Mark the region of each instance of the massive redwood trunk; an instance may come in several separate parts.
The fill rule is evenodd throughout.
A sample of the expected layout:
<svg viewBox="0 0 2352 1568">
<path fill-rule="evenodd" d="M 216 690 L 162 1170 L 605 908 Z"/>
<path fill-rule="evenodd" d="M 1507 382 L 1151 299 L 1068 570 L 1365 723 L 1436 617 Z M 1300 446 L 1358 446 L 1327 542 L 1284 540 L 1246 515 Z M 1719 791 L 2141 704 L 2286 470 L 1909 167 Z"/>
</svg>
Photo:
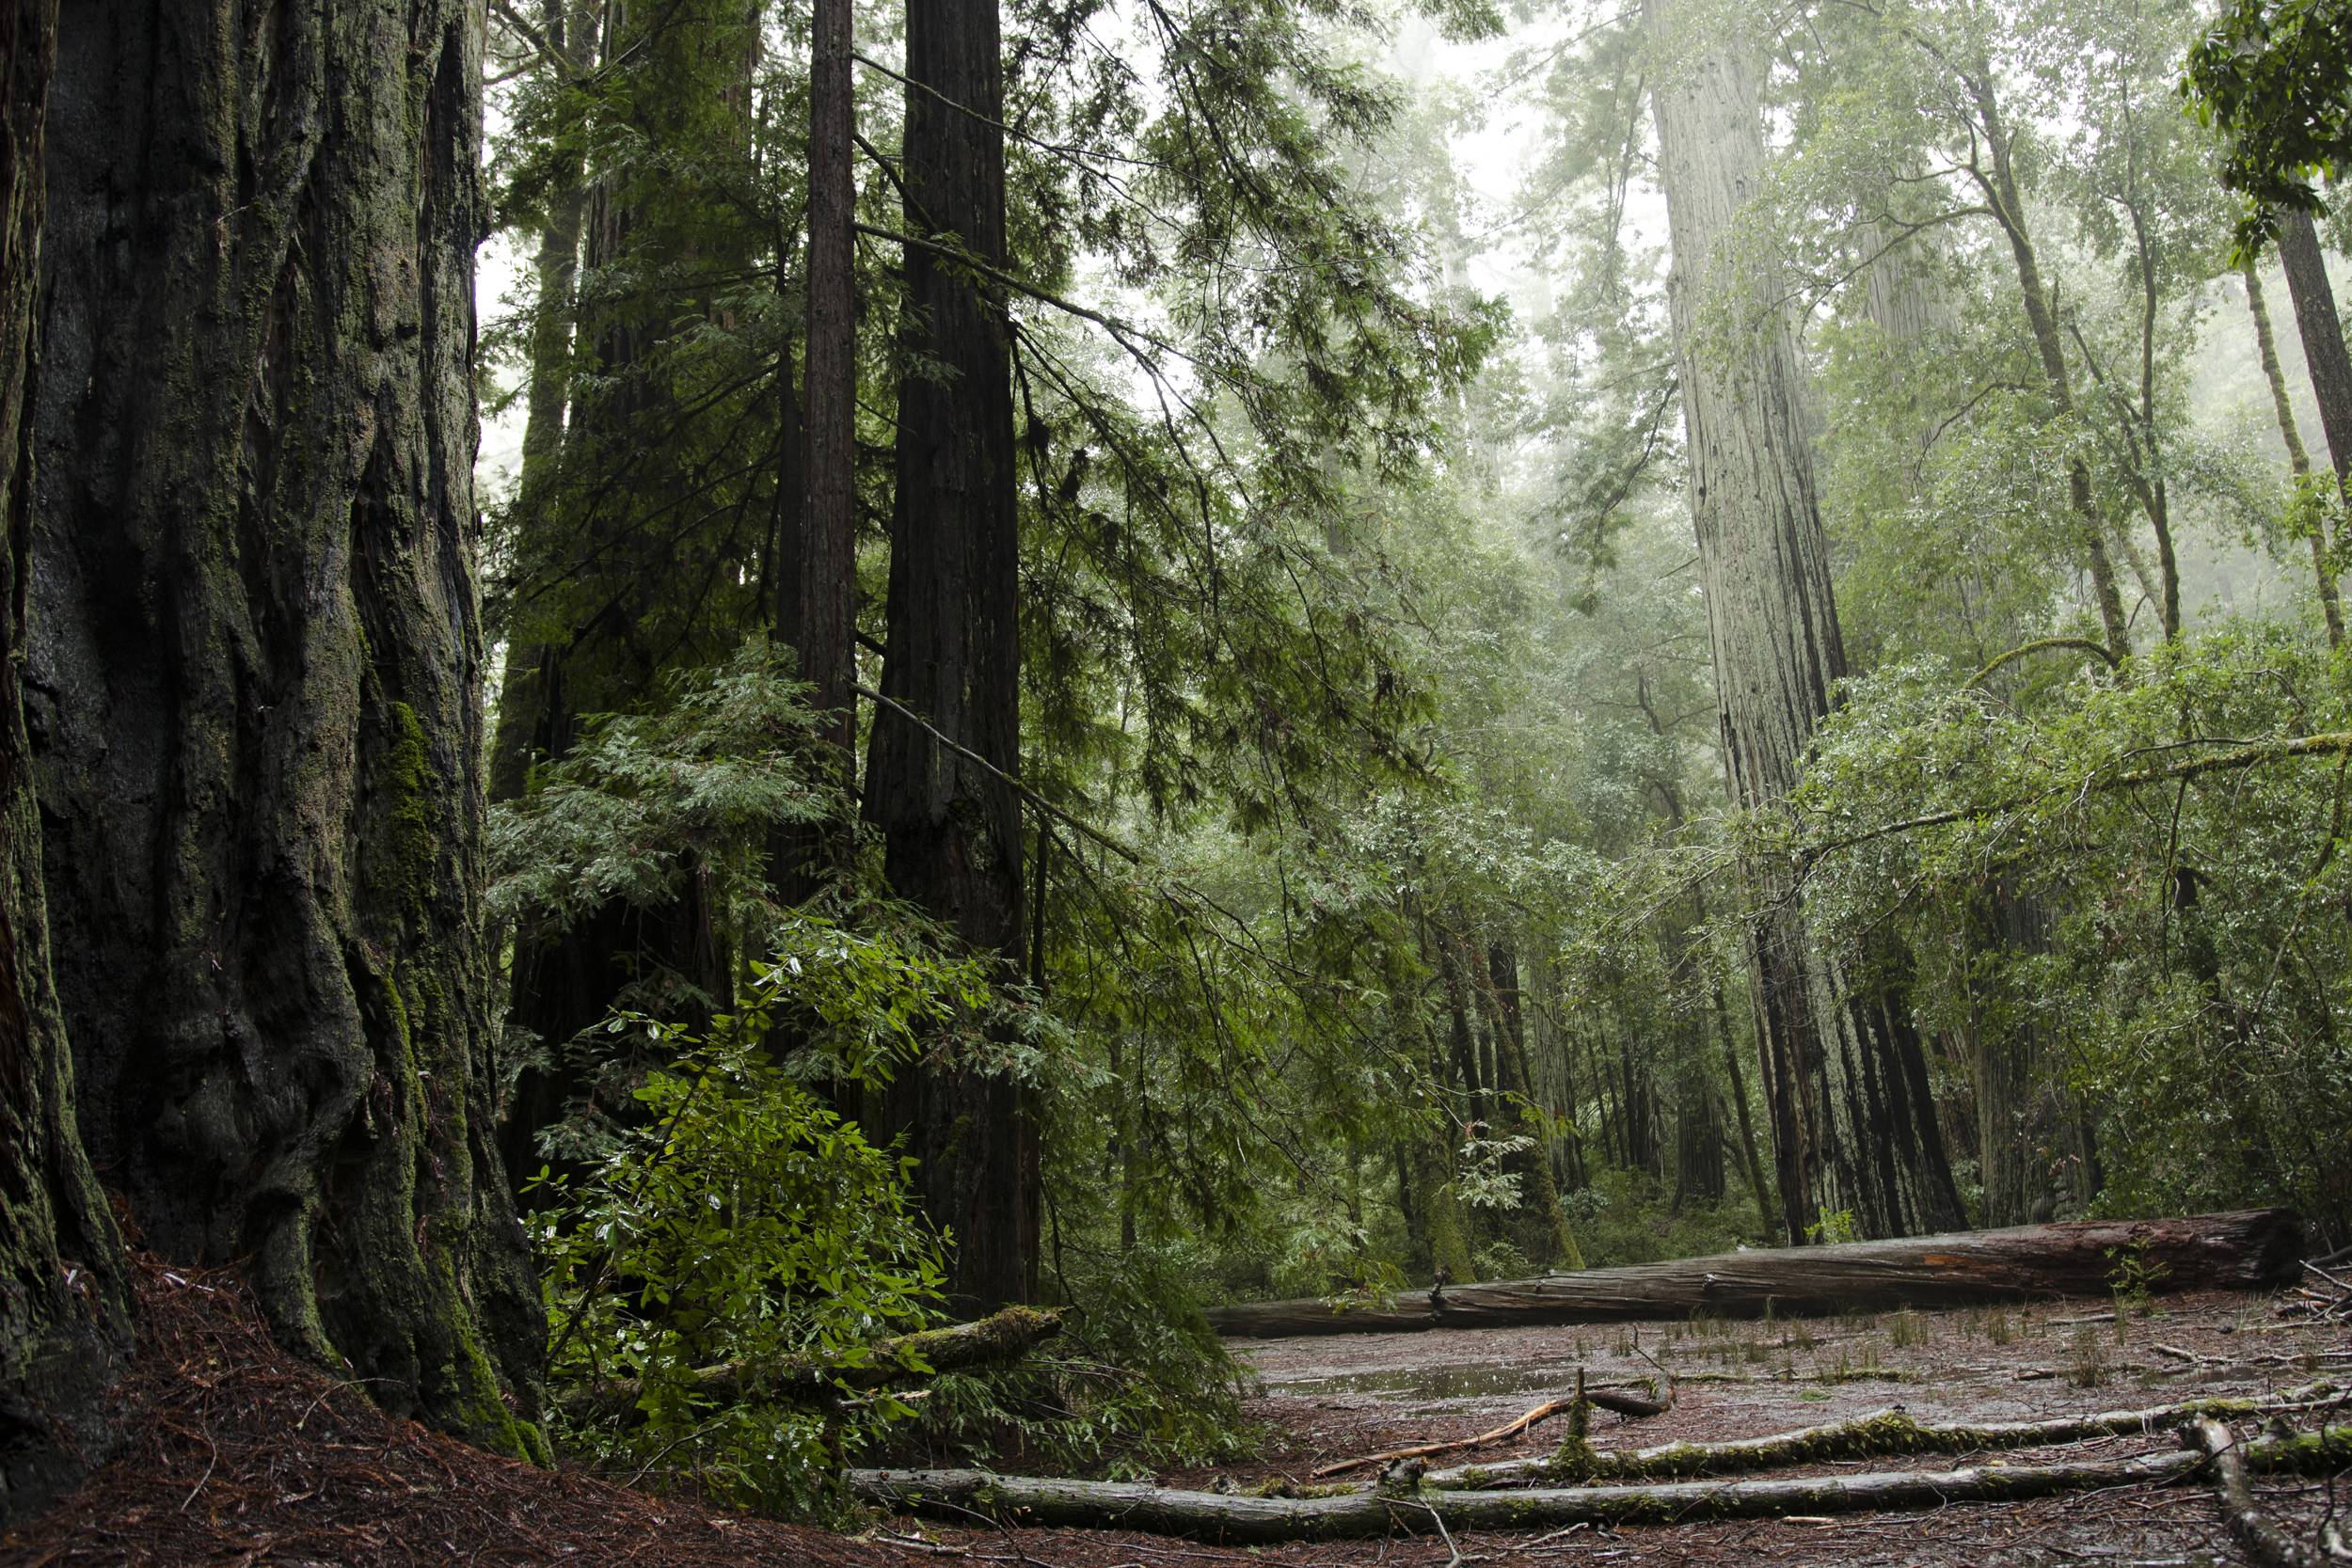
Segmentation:
<svg viewBox="0 0 2352 1568">
<path fill-rule="evenodd" d="M 1702 1311 L 1714 1316 L 1805 1315 L 2012 1302 L 2109 1293 L 2121 1258 L 2136 1259 L 2157 1291 L 2263 1289 L 2295 1278 L 2302 1248 L 2302 1222 L 2290 1211 L 2264 1210 L 2167 1219 L 2074 1222 L 1802 1248 L 1764 1249 L 1503 1282 L 1398 1292 L 1387 1306 L 1354 1308 L 1314 1299 L 1241 1304 L 1209 1310 L 1208 1322 L 1221 1335 L 1258 1338 L 1546 1323 L 1584 1323 L 1683 1317 Z"/>
<path fill-rule="evenodd" d="M 1740 804 L 1767 809 L 1786 797 L 1846 666 L 1819 512 L 1794 338 L 1780 312 L 1731 328 L 1737 341 L 1718 344 L 1710 300 L 1736 318 L 1749 308 L 1716 292 L 1717 248 L 1761 174 L 1762 148 L 1755 63 L 1724 47 L 1662 63 L 1653 91 L 1673 249 L 1669 292 L 1688 440 L 1692 496 L 1727 767 Z M 1899 979 L 1869 974 L 1866 955 L 1834 953 L 1817 941 L 1787 872 L 1768 865 L 1757 872 L 1761 907 L 1752 954 L 1763 1028 L 1764 1066 L 1786 1227 L 1795 1241 L 1821 1216 L 1846 1215 L 1857 1235 L 1883 1236 L 1950 1227 L 1964 1222 L 1936 1121 L 1924 1055 Z M 1674 0 L 1649 0 L 1655 35 L 1675 44 Z"/>
<path fill-rule="evenodd" d="M 904 224 L 919 242 L 907 247 L 904 339 L 914 369 L 901 380 L 883 694 L 993 768 L 954 754 L 923 727 L 892 711 L 877 716 L 864 798 L 866 815 L 885 834 L 885 870 L 892 887 L 948 927 L 974 952 L 1002 956 L 1001 976 L 1018 980 L 1024 945 L 1023 846 L 1016 795 L 1005 780 L 1019 765 L 1017 523 L 1009 316 L 1002 293 L 938 252 L 960 249 L 1001 268 L 1006 247 L 1002 64 L 996 0 L 912 0 L 908 8 Z M 926 1212 L 955 1233 L 954 1291 L 982 1305 L 1025 1300 L 1033 1293 L 1039 1225 L 1034 1096 L 1010 1079 L 964 1062 L 931 1061 L 903 1074 L 884 1097 L 882 1128 L 908 1132 Z"/>
<path fill-rule="evenodd" d="M 51 274 L 39 394 L 29 685 L 57 974 L 83 1096 L 81 1123 L 101 1176 L 126 1195 L 148 1243 L 169 1258 L 246 1264 L 273 1330 L 286 1344 L 364 1381 L 381 1403 L 514 1450 L 536 1442 L 505 1402 L 532 1403 L 544 1340 L 537 1293 L 492 1137 L 485 1064 L 490 974 L 480 934 L 483 751 L 475 562 L 472 260 L 481 227 L 478 17 L 464 0 L 286 8 L 260 16 L 228 0 L 82 0 L 64 12 L 49 149 Z"/>
<path fill-rule="evenodd" d="M 44 203 L 43 147 L 56 16 L 56 0 L 13 0 L 0 15 L 0 1526 L 37 1510 L 81 1468 L 104 1457 L 110 1441 L 101 1396 L 120 1362 L 128 1323 L 119 1264 L 121 1244 L 84 1151 L 75 1118 L 72 1064 L 53 980 L 40 858 L 41 833 L 29 768 L 19 665 L 24 644 L 32 452 L 27 405 L 36 382 L 35 311 Z"/>
</svg>

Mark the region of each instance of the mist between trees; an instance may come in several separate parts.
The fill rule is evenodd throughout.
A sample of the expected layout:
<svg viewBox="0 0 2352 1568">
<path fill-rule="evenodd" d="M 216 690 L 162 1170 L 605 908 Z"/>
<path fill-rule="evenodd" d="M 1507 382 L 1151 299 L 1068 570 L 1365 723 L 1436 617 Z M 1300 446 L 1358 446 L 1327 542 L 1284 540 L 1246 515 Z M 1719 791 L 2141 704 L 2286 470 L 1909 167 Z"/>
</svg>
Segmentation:
<svg viewBox="0 0 2352 1568">
<path fill-rule="evenodd" d="M 0 986 L 8 1289 L 0 1298 L 1 1511 L 29 1508 L 106 1444 L 100 1395 L 130 1344 L 119 1219 L 165 1259 L 244 1268 L 275 1336 L 399 1411 L 519 1455 L 569 1449 L 818 1514 L 841 1508 L 844 1461 L 923 1449 L 1079 1466 L 1208 1461 L 1247 1440 L 1204 1306 L 2041 1220 L 2291 1205 L 2324 1252 L 2352 1242 L 2352 870 L 2342 863 L 2352 720 L 2339 598 L 2352 383 L 2328 272 L 2347 242 L 2325 197 L 2344 128 L 2265 87 L 2346 71 L 2316 29 L 2274 59 L 2265 6 L 1883 0 L 1774 11 L 1694 0 L 1532 10 L 1247 0 L 489 0 L 305 9 L 262 27 L 236 6 L 12 3 L 6 325 Z M 1017 1303 L 1084 1307 L 1022 1368 L 901 1398 L 873 1367 L 926 1368 L 923 1329 Z M 474 303 L 485 235 L 511 288 Z"/>
</svg>

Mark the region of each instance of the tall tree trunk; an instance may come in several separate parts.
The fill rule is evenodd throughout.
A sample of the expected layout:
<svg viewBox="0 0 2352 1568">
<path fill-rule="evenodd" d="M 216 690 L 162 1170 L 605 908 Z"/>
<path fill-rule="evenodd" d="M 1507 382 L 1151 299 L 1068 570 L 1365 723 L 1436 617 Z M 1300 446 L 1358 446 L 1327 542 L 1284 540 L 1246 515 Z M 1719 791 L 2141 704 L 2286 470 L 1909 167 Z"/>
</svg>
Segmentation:
<svg viewBox="0 0 2352 1568">
<path fill-rule="evenodd" d="M 1567 1269 L 1584 1268 L 1581 1248 L 1568 1224 L 1546 1144 L 1548 1118 L 1538 1101 L 1527 1048 L 1517 957 L 1510 945 L 1498 941 L 1487 947 L 1485 995 L 1492 1010 L 1499 1078 L 1517 1132 L 1531 1140 L 1531 1147 L 1519 1164 L 1525 1187 L 1523 1210 L 1529 1219 L 1522 1227 L 1523 1249 L 1534 1262 Z"/>
<path fill-rule="evenodd" d="M 1022 975 L 1023 846 L 1017 797 L 1006 779 L 1019 769 L 1018 547 L 1009 313 L 1000 291 L 921 244 L 906 252 L 905 341 L 912 358 L 939 372 L 904 376 L 900 388 L 883 694 L 983 760 L 986 767 L 952 752 L 905 717 L 887 716 L 874 726 L 864 804 L 884 837 L 885 872 L 893 888 L 942 921 L 974 952 L 998 956 L 1005 981 Z M 982 1305 L 1027 1299 L 1034 1291 L 1040 1202 L 1034 1091 L 1008 1076 L 965 1062 L 931 1061 L 903 1074 L 885 1096 L 885 1127 L 909 1132 L 926 1211 L 957 1237 L 951 1281 L 956 1293 Z M 908 7 L 904 226 L 920 240 L 1003 266 L 1006 244 L 1002 61 L 996 0 L 912 0 Z"/>
<path fill-rule="evenodd" d="M 1996 989 L 1992 995 L 1972 976 L 1968 1043 L 1975 1094 L 1982 1197 L 1979 1223 L 1991 1227 L 2045 1221 L 2056 1216 L 2058 1195 L 2057 1179 L 2070 1125 L 2063 1098 L 2043 1058 L 2042 1033 L 2026 1006 Z M 1981 888 L 1969 918 L 1972 944 L 1995 955 L 2023 957 L 2048 951 L 2051 919 L 2041 898 L 2019 895 L 1996 879 Z"/>
<path fill-rule="evenodd" d="M 2310 473 L 2311 466 L 2280 358 L 2256 262 L 2250 256 L 2240 266 L 2257 341 L 2259 356 L 2288 456 L 2291 474 L 2298 481 Z M 2343 646 L 2344 630 L 2337 579 L 2329 561 L 2329 546 L 2324 517 L 2314 517 L 2314 529 L 2309 540 L 2317 591 L 2331 647 Z"/>
<path fill-rule="evenodd" d="M 1744 1074 L 1733 1038 L 1727 1006 L 1720 984 L 1709 981 L 1709 1009 L 1725 1070 L 1731 1084 L 1744 1175 L 1767 1237 L 1784 1229 L 1776 1212 L 1756 1137 Z"/>
<path fill-rule="evenodd" d="M 820 732 L 847 778 L 852 771 L 855 721 L 853 620 L 855 594 L 854 474 L 855 331 L 852 270 L 854 185 L 852 161 L 853 104 L 851 83 L 852 8 L 850 0 L 816 0 L 812 61 L 809 193 L 806 483 L 808 500 L 800 581 L 799 652 L 802 676 L 813 687 L 812 703 L 824 719 Z M 1009 449 L 1009 392 L 1004 417 Z"/>
<path fill-rule="evenodd" d="M 105 1458 L 114 1436 L 103 1399 L 128 1350 L 129 1315 L 120 1264 L 121 1242 L 87 1157 L 75 1117 L 73 1067 L 53 975 L 41 862 L 41 834 L 24 722 L 19 662 L 24 648 L 34 443 L 30 408 L 37 369 L 36 310 L 44 208 L 44 139 L 56 43 L 57 0 L 11 0 L 0 19 L 0 1527 L 35 1512 L 87 1466 Z"/>
<path fill-rule="evenodd" d="M 531 331 L 525 420 L 515 509 L 519 533 L 545 527 L 555 486 L 569 401 L 579 263 L 584 212 L 582 159 L 575 149 L 559 145 L 533 262 L 535 299 Z M 542 726 L 554 650 L 510 635 L 503 646 L 488 780 L 490 800 L 516 800 L 526 791 L 535 739 Z M 551 55 L 544 68 L 569 76 L 578 75 L 595 58 L 601 9 L 595 0 L 542 0 L 540 27 Z"/>
<path fill-rule="evenodd" d="M 1759 325 L 1726 364 L 1700 346 L 1700 321 L 1713 251 L 1761 173 L 1762 147 L 1754 62 L 1718 46 L 1661 73 L 1653 93 L 1674 256 L 1669 289 L 1690 453 L 1692 501 L 1729 777 L 1741 804 L 1767 808 L 1788 794 L 1845 665 L 1818 508 L 1795 346 L 1785 317 Z M 1948 1227 L 1963 1219 L 1929 1088 L 1925 1058 L 1900 986 L 1862 987 L 1862 966 L 1817 942 L 1784 868 L 1758 869 L 1760 906 L 1753 947 L 1782 1199 L 1790 1234 L 1802 1236 L 1818 1216 L 1849 1213 L 1859 1235 L 1883 1236 Z M 1674 0 L 1648 0 L 1653 35 L 1671 42 Z"/>
<path fill-rule="evenodd" d="M 30 689 L 57 970 L 92 1160 L 127 1196 L 148 1243 L 168 1258 L 247 1261 L 262 1307 L 282 1343 L 362 1380 L 378 1402 L 514 1451 L 538 1445 L 502 1396 L 533 1405 L 545 1337 L 536 1287 L 493 1140 L 486 1071 L 490 973 L 481 938 L 483 747 L 475 563 L 472 260 L 482 223 L 479 35 L 464 0 L 290 9 L 261 29 L 227 0 L 72 6 L 62 21 L 49 156 L 52 282 L 39 397 Z"/>
<path fill-rule="evenodd" d="M 2294 211 L 2280 214 L 2277 244 L 2322 422 L 2340 485 L 2352 484 L 2352 356 L 2348 356 L 2338 312 L 2315 227 L 2309 212 Z"/>
<path fill-rule="evenodd" d="M 626 159 L 578 170 L 579 253 L 592 286 L 572 289 L 571 352 L 556 368 L 564 379 L 530 413 L 566 416 L 535 469 L 528 460 L 516 544 L 521 604 L 509 618 L 510 663 L 523 677 L 502 699 L 495 755 L 499 784 L 520 791 L 526 777 L 509 759 L 561 761 L 579 744 L 583 716 L 643 709 L 673 670 L 720 657 L 765 619 L 767 605 L 693 593 L 695 572 L 735 582 L 755 549 L 751 485 L 741 491 L 741 530 L 716 541 L 658 543 L 662 518 L 703 493 L 695 470 L 708 462 L 680 450 L 701 432 L 680 407 L 669 342 L 689 311 L 717 317 L 707 279 L 747 272 L 762 237 L 693 163 L 652 174 Z M 529 920 L 515 933 L 508 1024 L 548 1054 L 518 1071 L 501 1137 L 516 1175 L 538 1168 L 537 1135 L 592 1090 L 577 1043 L 604 1020 L 631 981 L 675 977 L 691 990 L 668 1009 L 692 1022 L 726 1005 L 736 964 L 703 877 L 690 873 L 678 896 L 654 909 L 612 902 L 564 929 Z M 596 30 L 580 21 L 573 64 L 583 67 L 590 40 L 601 45 L 604 72 L 628 84 L 626 113 L 644 146 L 660 152 L 748 135 L 747 90 L 756 62 L 757 31 L 736 0 L 607 1 Z M 567 372 L 575 360 L 593 369 L 574 385 Z"/>
<path fill-rule="evenodd" d="M 2010 245 L 2025 308 L 2054 415 L 2069 421 L 2076 414 L 2072 384 L 2056 314 L 2049 298 L 2015 176 L 2011 142 L 1989 62 L 1980 59 L 1967 83 L 1991 162 L 1990 169 L 1971 169 Z M 2069 499 L 2109 651 L 2120 660 L 2131 653 L 2126 618 L 2093 495 L 2088 462 L 2076 455 L 2068 465 Z"/>
</svg>

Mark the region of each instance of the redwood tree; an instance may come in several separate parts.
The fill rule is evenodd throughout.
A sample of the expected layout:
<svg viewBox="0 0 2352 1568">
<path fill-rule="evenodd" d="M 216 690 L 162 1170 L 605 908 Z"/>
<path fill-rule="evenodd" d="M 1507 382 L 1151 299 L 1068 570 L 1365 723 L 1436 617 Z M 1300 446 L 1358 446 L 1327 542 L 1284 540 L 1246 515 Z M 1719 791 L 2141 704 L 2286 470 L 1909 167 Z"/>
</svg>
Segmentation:
<svg viewBox="0 0 2352 1568">
<path fill-rule="evenodd" d="M 174 1259 L 244 1263 L 279 1339 L 362 1380 L 380 1403 L 514 1450 L 534 1443 L 506 1399 L 532 1403 L 544 1340 L 537 1293 L 492 1137 L 486 1062 L 490 974 L 480 933 L 483 743 L 475 561 L 472 261 L 482 230 L 479 18 L 466 0 L 282 8 L 265 25 L 230 0 L 87 0 L 65 9 L 49 140 L 50 276 L 38 396 L 28 685 L 59 996 L 74 1041 L 85 1135 L 101 1177 L 126 1196 L 148 1244 Z"/>
<path fill-rule="evenodd" d="M 1709 341 L 1711 274 L 1741 203 L 1756 189 L 1763 160 L 1756 62 L 1721 42 L 1688 53 L 1676 48 L 1672 0 L 1649 0 L 1653 33 L 1668 49 L 1652 88 L 1673 254 L 1668 290 L 1689 448 L 1690 480 L 1727 770 L 1741 805 L 1769 808 L 1788 794 L 1846 666 L 1816 493 L 1797 348 L 1784 314 L 1740 324 L 1729 345 Z M 1924 1053 L 1900 984 L 1867 984 L 1864 955 L 1834 952 L 1819 940 L 1786 873 L 1766 865 L 1752 950 L 1784 1222 L 1796 1240 L 1820 1216 L 1846 1214 L 1862 1236 L 1902 1234 L 1963 1223 L 1932 1105 Z"/>
<path fill-rule="evenodd" d="M 901 380 L 882 694 L 922 721 L 887 710 L 875 722 L 864 798 L 866 816 L 882 831 L 890 886 L 932 914 L 974 952 L 1002 956 L 1004 977 L 1018 979 L 1025 937 L 1019 801 L 1007 779 L 1019 766 L 1018 546 L 1009 317 L 1002 292 L 954 256 L 1001 270 L 1006 251 L 1002 58 L 996 0 L 909 0 L 903 218 L 907 228 L 904 345 L 911 369 Z M 927 1212 L 956 1235 L 953 1287 L 979 1304 L 1025 1299 L 1033 1293 L 1039 1227 L 1038 1152 L 1031 1094 L 1012 1079 L 965 1060 L 932 1059 L 901 1075 L 885 1096 L 883 1128 L 907 1132 Z M 981 760 L 950 752 L 942 736 Z"/>
<path fill-rule="evenodd" d="M 54 985 L 40 863 L 40 827 L 29 770 L 18 660 L 24 647 L 32 447 L 26 406 L 34 383 L 34 322 L 43 210 L 43 142 L 56 15 L 56 0 L 12 0 L 0 24 L 0 1525 L 36 1510 L 84 1464 L 104 1457 L 108 1440 L 100 1397 L 120 1361 L 127 1321 L 119 1271 L 120 1242 L 84 1151 L 75 1123 L 72 1067 Z"/>
</svg>

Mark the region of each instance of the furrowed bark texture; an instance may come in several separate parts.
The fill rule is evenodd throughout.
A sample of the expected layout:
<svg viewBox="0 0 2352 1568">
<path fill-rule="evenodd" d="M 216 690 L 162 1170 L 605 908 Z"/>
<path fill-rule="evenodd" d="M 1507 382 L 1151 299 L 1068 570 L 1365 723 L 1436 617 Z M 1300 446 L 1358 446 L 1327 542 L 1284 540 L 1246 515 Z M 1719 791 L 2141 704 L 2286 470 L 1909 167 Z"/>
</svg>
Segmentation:
<svg viewBox="0 0 2352 1568">
<path fill-rule="evenodd" d="M 808 198 L 809 204 L 806 469 L 807 511 L 799 574 L 798 645 L 802 676 L 812 686 L 812 705 L 827 718 L 820 734 L 834 751 L 845 777 L 852 771 L 856 723 L 853 638 L 856 577 L 854 515 L 855 322 L 853 294 L 852 6 L 850 0 L 817 0 L 814 10 Z"/>
<path fill-rule="evenodd" d="M 1714 47 L 1672 60 L 1652 87 L 1674 257 L 1668 286 L 1690 454 L 1692 497 L 1730 783 L 1743 806 L 1770 806 L 1788 793 L 1845 667 L 1802 398 L 1802 372 L 1785 317 L 1747 327 L 1720 320 L 1744 309 L 1714 288 L 1720 250 L 1761 171 L 1762 146 L 1754 62 Z M 1934 1113 L 1925 1059 L 1901 985 L 1867 981 L 1861 965 L 1816 942 L 1786 873 L 1764 870 L 1751 955 L 1761 1006 L 1763 1067 L 1788 1239 L 1801 1239 L 1819 1215 L 1846 1214 L 1860 1236 L 1900 1235 L 1953 1227 L 1964 1222 Z M 1674 47 L 1676 0 L 1648 0 L 1653 31 Z"/>
<path fill-rule="evenodd" d="M 30 770 L 19 661 L 24 643 L 33 449 L 27 405 L 36 381 L 35 311 L 44 206 L 43 147 L 56 36 L 57 0 L 10 0 L 0 13 L 0 1525 L 33 1513 L 111 1447 L 102 1399 L 127 1350 L 128 1310 L 120 1270 L 121 1243 L 87 1158 L 75 1120 L 72 1064 L 53 977 L 40 854 L 41 833 Z"/>
<path fill-rule="evenodd" d="M 536 1290 L 492 1138 L 485 1059 L 489 970 L 481 942 L 481 650 L 475 584 L 472 254 L 480 230 L 479 34 L 464 0 L 252 8 L 217 0 L 76 4 L 64 14 L 49 149 L 51 277 L 39 397 L 30 693 L 59 990 L 76 1050 L 83 1126 L 96 1167 L 127 1195 L 148 1243 L 168 1258 L 246 1263 L 273 1331 L 292 1348 L 358 1376 L 385 1405 L 516 1451 L 537 1443 L 501 1393 L 533 1402 L 544 1336 Z"/>
<path fill-rule="evenodd" d="M 917 369 L 902 379 L 888 602 L 888 649 L 881 691 L 1008 775 L 1019 770 L 1017 551 L 1009 321 L 1002 294 L 928 249 L 906 250 L 906 342 Z M 879 1120 L 885 1133 L 907 1132 L 926 1212 L 955 1234 L 952 1291 L 983 1307 L 1033 1296 L 1040 1213 L 1032 1095 L 1009 1078 L 954 1062 L 929 1061 L 902 1073 L 886 1093 Z M 875 724 L 864 802 L 883 835 L 890 885 L 948 927 L 975 953 L 1001 956 L 1003 978 L 1018 978 L 1025 939 L 1019 800 L 1000 777 L 951 752 L 914 724 L 885 715 Z M 911 0 L 907 16 L 906 222 L 910 230 L 1001 267 L 1006 254 L 1001 52 L 996 0 Z"/>
<path fill-rule="evenodd" d="M 1508 1282 L 1446 1287 L 1435 1307 L 1427 1291 L 1398 1292 L 1390 1307 L 1343 1310 L 1316 1299 L 1243 1304 L 1210 1309 L 1207 1322 L 1221 1335 L 1262 1338 L 1550 1323 L 1596 1323 L 1681 1316 L 1699 1310 L 1719 1316 L 1794 1315 L 1974 1305 L 2108 1293 L 2118 1256 L 2137 1255 L 2154 1270 L 2156 1290 L 2262 1289 L 2294 1278 L 2304 1238 L 2301 1221 L 2288 1210 L 2264 1210 L 2147 1221 L 2085 1221 L 1814 1247 L 1757 1250 Z"/>
</svg>

